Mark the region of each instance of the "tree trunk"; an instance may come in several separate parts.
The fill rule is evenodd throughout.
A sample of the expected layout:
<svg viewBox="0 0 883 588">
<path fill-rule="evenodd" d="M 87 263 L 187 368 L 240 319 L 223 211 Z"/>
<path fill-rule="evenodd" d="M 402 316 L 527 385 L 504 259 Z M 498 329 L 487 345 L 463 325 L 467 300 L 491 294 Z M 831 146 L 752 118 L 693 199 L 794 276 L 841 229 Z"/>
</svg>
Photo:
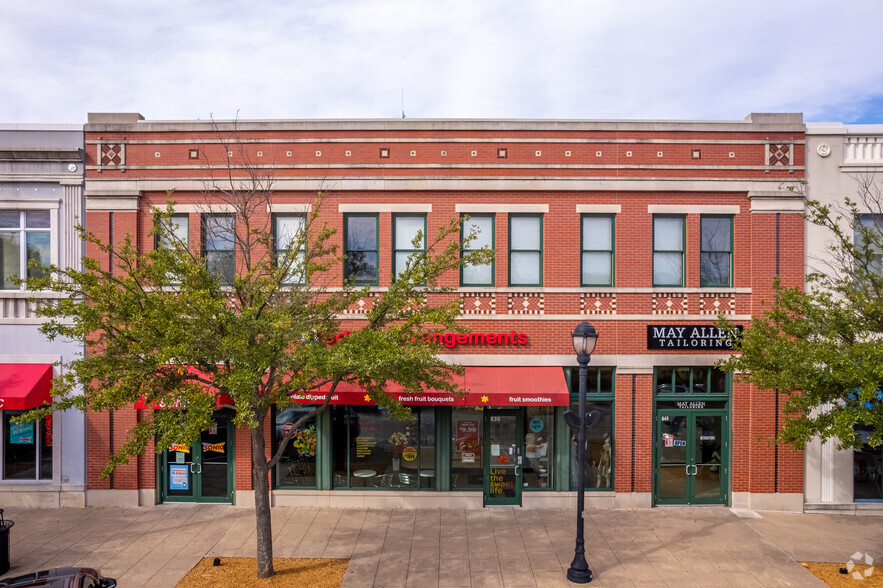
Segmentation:
<svg viewBox="0 0 883 588">
<path fill-rule="evenodd" d="M 267 578 L 274 575 L 270 501 L 270 492 L 263 426 L 251 429 L 252 463 L 252 477 L 255 502 L 257 552 L 257 578 Z"/>
</svg>

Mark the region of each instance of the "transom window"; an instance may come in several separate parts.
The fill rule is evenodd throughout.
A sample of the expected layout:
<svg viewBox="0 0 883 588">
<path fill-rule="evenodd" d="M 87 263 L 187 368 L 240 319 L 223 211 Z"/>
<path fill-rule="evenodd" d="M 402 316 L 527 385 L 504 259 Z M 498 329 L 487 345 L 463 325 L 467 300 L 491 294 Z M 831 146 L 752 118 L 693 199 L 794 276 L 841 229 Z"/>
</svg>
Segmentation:
<svg viewBox="0 0 883 588">
<path fill-rule="evenodd" d="M 274 230 L 275 258 L 277 265 L 282 262 L 291 264 L 284 280 L 284 284 L 304 284 L 306 280 L 304 262 L 305 264 L 304 234 L 306 223 L 306 216 L 302 214 L 284 215 L 274 215 Z"/>
<path fill-rule="evenodd" d="M 700 286 L 707 286 L 728 287 L 732 285 L 732 216 L 701 216 Z"/>
<path fill-rule="evenodd" d="M 43 278 L 46 274 L 44 267 L 49 265 L 51 254 L 50 211 L 1 211 L 0 216 L 0 274 L 2 274 L 2 289 L 26 289 L 23 283 L 20 287 L 13 282 L 14 277 Z M 28 267 L 30 261 L 34 261 L 43 267 Z"/>
<path fill-rule="evenodd" d="M 666 367 L 655 368 L 656 395 L 683 394 L 727 394 L 727 374 L 719 369 L 707 366 L 693 367 Z"/>
<path fill-rule="evenodd" d="M 203 215 L 203 256 L 210 271 L 220 276 L 221 283 L 225 285 L 232 285 L 235 277 L 235 218 L 231 215 L 210 215 Z"/>
<path fill-rule="evenodd" d="M 582 242 L 581 255 L 581 285 L 586 286 L 614 286 L 614 217 L 607 215 L 583 215 L 581 219 L 581 238 Z"/>
<path fill-rule="evenodd" d="M 653 286 L 684 286 L 685 274 L 684 275 L 685 255 L 684 240 L 685 218 L 681 216 L 653 216 Z"/>
<path fill-rule="evenodd" d="M 378 214 L 349 214 L 344 216 L 345 244 L 345 276 L 346 280 L 356 285 L 377 285 L 379 281 L 378 221 Z"/>
<path fill-rule="evenodd" d="M 461 240 L 475 232 L 476 236 L 469 244 L 461 249 L 461 256 L 464 256 L 470 252 L 485 247 L 494 248 L 495 219 L 494 215 L 469 215 L 462 218 Z M 477 265 L 465 264 L 461 269 L 461 286 L 494 286 L 495 282 L 494 269 L 494 263 Z"/>
<path fill-rule="evenodd" d="M 509 286 L 542 286 L 542 215 L 520 215 L 511 214 L 509 218 Z"/>
<path fill-rule="evenodd" d="M 426 249 L 426 215 L 393 215 L 393 224 L 394 254 L 393 279 L 407 268 L 408 259 L 415 253 L 424 253 Z"/>
</svg>

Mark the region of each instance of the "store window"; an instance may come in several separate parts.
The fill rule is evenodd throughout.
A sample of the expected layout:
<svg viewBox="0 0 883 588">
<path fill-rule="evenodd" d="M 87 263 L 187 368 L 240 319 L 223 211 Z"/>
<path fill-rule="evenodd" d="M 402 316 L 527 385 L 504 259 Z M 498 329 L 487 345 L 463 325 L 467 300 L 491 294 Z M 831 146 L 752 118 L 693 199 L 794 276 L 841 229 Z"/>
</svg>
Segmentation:
<svg viewBox="0 0 883 588">
<path fill-rule="evenodd" d="M 452 409 L 451 433 L 452 447 L 451 472 L 451 489 L 456 490 L 483 490 L 483 484 L 482 440 L 483 436 L 483 413 L 481 407 L 467 407 Z"/>
<path fill-rule="evenodd" d="M 276 487 L 283 488 L 289 487 L 294 488 L 316 488 L 316 470 L 317 438 L 316 421 L 315 417 L 306 422 L 297 433 L 292 436 L 275 469 L 275 481 Z M 277 450 L 280 440 L 285 434 L 300 418 L 315 408 L 311 406 L 292 405 L 281 411 L 275 411 L 273 451 Z"/>
<path fill-rule="evenodd" d="M 551 407 L 525 407 L 525 461 L 523 471 L 523 487 L 528 490 L 554 488 L 553 470 L 555 410 Z"/>
<path fill-rule="evenodd" d="M 49 211 L 0 211 L 0 276 L 2 276 L 2 289 L 25 289 L 24 285 L 15 285 L 13 277 L 43 278 L 46 274 L 44 267 L 51 263 L 50 254 L 51 240 Z M 42 268 L 28 267 L 31 261 L 38 263 Z"/>
<path fill-rule="evenodd" d="M 461 249 L 461 256 L 464 256 L 470 252 L 484 247 L 493 248 L 495 237 L 495 215 L 464 215 L 462 219 L 461 242 L 466 237 L 476 232 L 475 238 L 465 247 Z M 465 264 L 461 269 L 461 286 L 495 286 L 494 263 L 477 265 Z"/>
<path fill-rule="evenodd" d="M 393 215 L 393 222 L 394 248 L 393 258 L 393 279 L 405 270 L 410 257 L 415 254 L 424 253 L 426 249 L 426 215 Z"/>
<path fill-rule="evenodd" d="M 377 214 L 346 214 L 344 218 L 344 226 L 345 254 L 346 258 L 345 269 L 345 279 L 355 285 L 379 285 L 378 215 Z"/>
<path fill-rule="evenodd" d="M 684 268 L 685 264 L 684 232 L 685 228 L 685 216 L 653 216 L 653 286 L 684 286 L 685 280 Z"/>
<path fill-rule="evenodd" d="M 285 263 L 290 264 L 290 269 L 285 275 L 284 284 L 304 284 L 306 280 L 304 264 L 305 260 L 304 239 L 304 232 L 306 225 L 306 216 L 302 214 L 286 215 L 278 214 L 273 217 L 275 260 L 277 267 L 281 260 Z"/>
<path fill-rule="evenodd" d="M 435 408 L 412 407 L 413 421 L 397 421 L 380 412 L 377 407 L 365 406 L 335 406 L 332 410 L 332 454 L 333 484 L 335 488 L 427 489 L 435 487 Z"/>
<path fill-rule="evenodd" d="M 705 366 L 695 367 L 666 367 L 655 368 L 656 395 L 683 394 L 727 394 L 727 374 L 717 368 Z"/>
<path fill-rule="evenodd" d="M 700 261 L 700 286 L 707 287 L 732 287 L 732 267 L 733 263 L 732 252 L 732 216 L 701 216 Z"/>
<path fill-rule="evenodd" d="M 231 215 L 205 214 L 202 218 L 203 246 L 203 256 L 209 270 L 219 276 L 223 285 L 232 285 L 235 277 L 235 218 Z"/>
<path fill-rule="evenodd" d="M 53 441 L 52 416 L 37 422 L 13 423 L 12 418 L 23 414 L 27 411 L 3 411 L 3 480 L 52 480 L 52 461 Z"/>
<path fill-rule="evenodd" d="M 857 219 L 854 231 L 854 240 L 857 250 L 860 254 L 865 247 L 862 245 L 866 242 L 869 244 L 866 253 L 868 257 L 866 262 L 868 266 L 868 271 L 878 274 L 883 274 L 883 237 L 883 214 L 861 214 Z M 856 259 L 857 264 L 865 263 L 863 259 Z"/>
<path fill-rule="evenodd" d="M 189 247 L 189 214 L 173 214 L 169 220 L 171 235 L 165 237 L 159 234 L 156 237 L 156 248 L 174 248 L 178 242 L 185 249 Z"/>
<path fill-rule="evenodd" d="M 862 448 L 854 450 L 853 458 L 854 462 L 854 501 L 883 501 L 883 446 L 872 447 L 869 443 L 870 437 L 873 432 L 872 427 L 863 424 L 856 427 L 856 431 L 863 443 Z"/>
<path fill-rule="evenodd" d="M 542 286 L 543 275 L 542 268 L 543 263 L 542 254 L 542 215 L 533 215 L 509 214 L 509 286 Z"/>
<path fill-rule="evenodd" d="M 581 253 L 581 286 L 614 286 L 614 217 L 607 215 L 587 215 L 581 217 L 581 238 L 582 242 Z"/>
<path fill-rule="evenodd" d="M 614 368 L 610 367 L 588 368 L 586 391 L 586 412 L 596 411 L 600 413 L 600 419 L 597 425 L 586 431 L 584 482 L 586 490 L 612 490 L 614 469 Z M 579 484 L 578 471 L 578 434 L 572 431 L 570 442 L 570 488 L 576 490 Z M 579 398 L 579 368 L 569 368 L 570 394 L 570 409 L 577 413 Z"/>
</svg>

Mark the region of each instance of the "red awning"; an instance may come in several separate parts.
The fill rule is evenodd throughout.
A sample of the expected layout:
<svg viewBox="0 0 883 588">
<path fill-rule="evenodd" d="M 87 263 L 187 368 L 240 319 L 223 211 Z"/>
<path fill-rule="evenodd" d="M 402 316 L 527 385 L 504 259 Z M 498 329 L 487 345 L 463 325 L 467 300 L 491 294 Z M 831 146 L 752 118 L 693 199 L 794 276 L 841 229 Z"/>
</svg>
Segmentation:
<svg viewBox="0 0 883 588">
<path fill-rule="evenodd" d="M 154 403 L 152 406 L 145 403 L 143 399 L 135 403 L 135 408 L 140 409 L 152 409 L 175 408 L 181 408 L 176 403 L 168 404 L 161 402 Z M 218 394 L 216 400 L 216 406 L 233 405 L 234 403 L 232 398 L 225 394 Z M 204 376 L 204 374 L 192 366 L 187 366 L 186 371 L 190 374 Z M 203 384 L 201 384 L 205 391 L 211 393 L 211 387 Z"/>
<path fill-rule="evenodd" d="M 27 410 L 40 407 L 51 402 L 52 370 L 52 364 L 0 364 L 0 408 L 7 410 Z"/>
<path fill-rule="evenodd" d="M 435 406 L 439 405 L 464 406 L 567 406 L 569 402 L 569 391 L 561 367 L 465 367 L 465 376 L 454 378 L 459 387 L 470 390 L 465 397 L 460 398 L 448 393 L 429 390 L 421 394 L 413 395 L 406 393 L 399 384 L 390 383 L 387 387 L 387 393 L 397 398 L 402 404 L 414 406 Z M 352 383 L 340 383 L 332 397 L 331 404 L 340 405 L 374 405 L 363 389 Z M 294 400 L 306 404 L 312 404 L 324 401 L 326 393 L 319 391 L 302 396 L 293 396 Z"/>
</svg>

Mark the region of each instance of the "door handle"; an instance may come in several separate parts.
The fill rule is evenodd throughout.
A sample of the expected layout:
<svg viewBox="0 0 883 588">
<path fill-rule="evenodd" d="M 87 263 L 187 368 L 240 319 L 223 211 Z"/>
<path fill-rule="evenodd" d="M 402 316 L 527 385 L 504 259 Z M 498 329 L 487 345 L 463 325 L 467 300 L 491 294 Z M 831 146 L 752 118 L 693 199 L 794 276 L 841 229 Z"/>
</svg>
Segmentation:
<svg viewBox="0 0 883 588">
<path fill-rule="evenodd" d="M 695 465 L 691 464 L 686 466 L 686 475 L 690 476 L 690 475 L 694 476 L 697 475 L 698 469 L 699 468 Z M 694 468 L 692 472 L 690 470 L 691 467 Z"/>
<path fill-rule="evenodd" d="M 194 469 L 196 465 L 195 463 L 191 462 L 189 468 L 191 473 L 196 473 L 196 470 Z"/>
<path fill-rule="evenodd" d="M 515 475 L 517 478 L 518 474 L 518 470 L 520 466 L 518 465 L 516 465 L 515 468 Z"/>
</svg>

